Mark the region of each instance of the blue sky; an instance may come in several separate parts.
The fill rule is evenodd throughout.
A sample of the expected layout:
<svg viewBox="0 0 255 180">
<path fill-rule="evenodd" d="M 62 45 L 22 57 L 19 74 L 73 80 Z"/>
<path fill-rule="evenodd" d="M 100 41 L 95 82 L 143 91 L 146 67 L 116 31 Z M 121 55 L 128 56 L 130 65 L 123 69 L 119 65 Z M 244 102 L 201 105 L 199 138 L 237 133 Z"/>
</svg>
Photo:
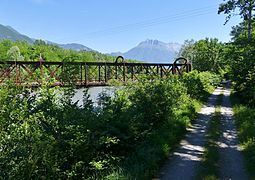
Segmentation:
<svg viewBox="0 0 255 180">
<path fill-rule="evenodd" d="M 175 42 L 182 43 L 187 39 L 193 39 L 198 40 L 207 37 L 215 37 L 224 42 L 231 40 L 229 34 L 231 27 L 239 22 L 238 16 L 234 18 L 224 27 L 225 15 L 217 15 L 218 6 L 224 0 L 0 0 L 0 24 L 6 25 L 10 25 L 21 33 L 34 38 L 45 39 L 59 43 L 69 43 L 73 42 L 83 44 L 91 48 L 105 53 L 119 51 L 124 52 L 137 45 L 138 43 L 147 39 L 156 39 L 166 42 Z"/>
</svg>

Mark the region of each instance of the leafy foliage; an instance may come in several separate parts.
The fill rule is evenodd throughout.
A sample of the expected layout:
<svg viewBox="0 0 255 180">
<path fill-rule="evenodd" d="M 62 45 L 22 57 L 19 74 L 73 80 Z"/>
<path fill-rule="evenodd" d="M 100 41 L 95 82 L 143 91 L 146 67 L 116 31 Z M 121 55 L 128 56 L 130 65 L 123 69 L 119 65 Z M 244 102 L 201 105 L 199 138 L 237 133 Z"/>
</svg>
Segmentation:
<svg viewBox="0 0 255 180">
<path fill-rule="evenodd" d="M 179 53 L 179 55 L 184 57 L 188 59 L 192 62 L 193 68 L 199 71 L 210 71 L 216 73 L 222 73 L 222 69 L 223 71 L 228 63 L 224 60 L 224 53 L 223 48 L 224 50 L 224 44 L 220 43 L 217 38 L 213 39 L 205 38 L 207 39 L 200 40 L 196 42 L 192 41 L 186 41 L 186 42 Z"/>
<path fill-rule="evenodd" d="M 55 45 L 49 44 L 41 40 L 37 40 L 34 44 L 30 44 L 26 42 L 20 41 L 14 42 L 7 40 L 4 40 L 0 41 L 0 57 L 1 61 L 11 60 L 15 59 L 17 60 L 34 61 L 38 61 L 40 57 L 40 55 L 42 56 L 44 60 L 49 61 L 100 61 L 109 61 L 114 62 L 115 58 L 115 57 L 108 56 L 94 51 L 82 51 L 66 50 L 59 47 Z M 24 57 L 21 59 L 17 59 L 16 55 L 19 55 L 19 57 Z M 17 53 L 11 53 L 10 49 L 12 48 L 13 50 L 11 50 Z M 7 54 L 8 50 L 10 52 L 8 56 Z M 16 50 L 14 50 L 12 47 L 15 47 Z M 16 54 L 15 57 L 12 55 Z M 18 48 L 19 50 L 16 49 Z"/>
<path fill-rule="evenodd" d="M 94 116 L 91 103 L 87 103 L 85 107 L 81 109 L 71 102 L 69 90 L 64 94 L 62 100 L 59 100 L 59 95 L 56 95 L 53 89 L 43 89 L 37 92 L 32 96 L 30 91 L 11 88 L 1 88 L 1 127 L 0 139 L 1 143 L 0 153 L 1 163 L 0 167 L 1 171 L 1 177 L 19 179 L 25 179 L 44 178 L 49 179 L 73 177 L 80 178 L 84 176 L 89 167 L 82 165 L 91 161 L 89 153 L 94 154 L 93 146 L 87 146 L 88 142 L 91 141 L 88 129 Z M 84 118 L 89 118 L 84 122 Z M 91 148 L 90 152 L 87 148 Z M 85 156 L 81 154 L 88 154 Z"/>
<path fill-rule="evenodd" d="M 199 72 L 195 70 L 191 72 L 186 74 L 182 77 L 182 80 L 187 88 L 188 95 L 189 93 L 191 97 L 196 99 L 205 100 L 208 96 L 213 90 L 215 86 L 217 86 L 220 82 L 220 76 L 216 74 L 208 72 L 203 72 L 199 73 Z"/>
<path fill-rule="evenodd" d="M 241 143 L 244 150 L 244 154 L 246 158 L 247 168 L 248 166 L 248 172 L 250 173 L 251 179 L 255 179 L 255 169 L 254 165 L 255 161 L 255 130 L 254 132 L 255 124 L 255 110 L 247 106 L 243 105 L 240 104 L 236 102 L 236 104 L 234 107 L 235 118 L 237 127 L 238 127 L 238 131 L 239 139 Z"/>
<path fill-rule="evenodd" d="M 254 15 L 253 13 L 255 6 L 254 4 L 255 2 L 254 0 L 229 0 L 225 3 L 220 4 L 218 12 L 218 14 L 222 13 L 227 14 L 225 25 L 228 22 L 233 15 L 236 15 L 236 9 L 240 10 L 238 14 L 243 18 L 245 23 L 247 24 L 248 40 L 251 40 L 252 36 L 252 23 L 254 20 Z"/>
<path fill-rule="evenodd" d="M 24 57 L 23 59 L 23 56 L 20 55 L 20 49 L 16 46 L 14 46 L 9 49 L 11 50 L 8 50 L 7 54 L 12 60 L 19 61 L 23 61 Z"/>
<path fill-rule="evenodd" d="M 71 98 L 74 93 L 73 89 L 43 88 L 33 90 L 7 86 L 0 89 L 0 177 L 6 179 L 90 179 L 101 179 L 106 178 L 110 179 L 116 175 L 121 178 L 128 179 L 141 179 L 150 178 L 158 167 L 159 162 L 168 155 L 184 132 L 186 127 L 196 115 L 196 111 L 199 103 L 195 100 L 191 99 L 182 80 L 174 76 L 166 80 L 143 78 L 136 83 L 122 89 L 112 98 L 102 94 L 100 98 L 100 109 L 95 109 L 85 90 L 82 107 L 78 107 L 76 102 L 72 102 Z"/>
<path fill-rule="evenodd" d="M 225 61 L 229 63 L 228 70 L 228 74 L 233 83 L 233 87 L 235 91 L 238 95 L 244 102 L 250 106 L 255 106 L 255 95 L 254 91 L 255 87 L 254 84 L 255 68 L 254 70 L 255 65 L 255 61 L 254 57 L 255 53 L 255 42 L 251 35 L 255 34 L 254 27 L 254 15 L 250 13 L 254 12 L 254 0 L 249 0 L 245 1 L 229 1 L 225 4 L 221 4 L 220 7 L 219 12 L 223 12 L 231 15 L 232 12 L 238 7 L 241 16 L 245 19 L 241 23 L 234 27 L 233 28 L 231 34 L 233 37 L 232 39 L 233 41 L 225 45 L 224 56 Z M 247 34 L 245 30 L 248 25 L 248 29 L 250 36 L 249 34 L 247 39 Z M 247 20 L 247 16 L 251 16 L 248 18 Z"/>
<path fill-rule="evenodd" d="M 254 44 L 243 41 L 243 43 L 239 44 L 240 43 L 234 44 L 236 43 L 230 44 L 228 45 L 226 53 L 226 58 L 227 58 L 232 62 L 230 68 L 230 78 L 234 83 L 233 82 L 233 87 L 235 91 L 240 97 L 245 102 L 251 106 L 255 106 L 255 102 L 254 97 L 255 97 L 254 90 L 254 85 L 255 61 L 254 57 L 255 51 Z"/>
</svg>

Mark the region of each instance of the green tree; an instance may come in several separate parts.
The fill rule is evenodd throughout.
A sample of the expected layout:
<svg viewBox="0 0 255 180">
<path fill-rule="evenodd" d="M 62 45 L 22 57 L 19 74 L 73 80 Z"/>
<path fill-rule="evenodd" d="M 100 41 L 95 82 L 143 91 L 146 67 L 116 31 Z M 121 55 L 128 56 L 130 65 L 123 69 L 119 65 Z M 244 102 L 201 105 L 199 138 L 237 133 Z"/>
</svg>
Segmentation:
<svg viewBox="0 0 255 180">
<path fill-rule="evenodd" d="M 223 57 L 224 53 L 224 44 L 220 42 L 216 38 L 212 39 L 207 38 L 196 42 L 192 41 L 194 40 L 188 41 L 187 40 L 179 53 L 179 55 L 180 55 L 188 59 L 192 62 L 193 68 L 198 70 L 201 71 L 209 71 L 217 73 L 221 73 L 225 68 L 226 62 L 225 62 Z"/>
<path fill-rule="evenodd" d="M 13 45 L 13 43 L 9 40 L 4 40 L 0 42 L 0 59 L 1 61 L 5 60 L 3 61 L 9 60 L 9 58 L 7 54 L 7 52 Z"/>
<path fill-rule="evenodd" d="M 191 61 L 194 59 L 193 48 L 194 43 L 195 45 L 195 40 L 191 39 L 192 40 L 185 40 L 185 41 L 180 50 L 178 53 L 179 58 L 181 56 L 182 56 L 186 58 Z"/>
<path fill-rule="evenodd" d="M 14 46 L 12 47 L 8 50 L 7 54 L 12 60 L 19 61 L 23 61 L 24 59 L 25 58 L 21 55 L 20 50 L 18 46 Z"/>
<path fill-rule="evenodd" d="M 43 40 L 39 39 L 35 40 L 34 44 L 37 45 L 47 45 L 47 42 Z"/>
<path fill-rule="evenodd" d="M 244 20 L 244 21 L 247 25 L 248 39 L 251 40 L 252 38 L 252 23 L 254 20 L 254 16 L 253 12 L 255 7 L 255 0 L 228 0 L 227 2 L 220 4 L 218 11 L 218 14 L 222 13 L 227 14 L 225 25 L 229 20 L 233 16 L 237 14 L 235 12 L 237 8 L 239 10 L 239 14 Z M 223 0 L 225 1 L 227 0 Z"/>
</svg>

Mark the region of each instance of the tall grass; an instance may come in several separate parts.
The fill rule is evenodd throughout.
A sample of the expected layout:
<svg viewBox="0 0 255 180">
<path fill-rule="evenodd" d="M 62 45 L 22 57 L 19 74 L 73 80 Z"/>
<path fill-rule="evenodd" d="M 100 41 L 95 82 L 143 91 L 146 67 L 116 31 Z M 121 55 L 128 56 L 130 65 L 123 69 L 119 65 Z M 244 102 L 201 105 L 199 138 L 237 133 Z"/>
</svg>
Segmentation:
<svg viewBox="0 0 255 180">
<path fill-rule="evenodd" d="M 255 109 L 246 105 L 238 103 L 240 102 L 237 97 L 232 96 L 232 100 L 235 105 L 234 106 L 233 111 L 234 109 L 235 122 L 238 130 L 238 134 L 239 140 L 245 156 L 246 166 L 247 164 L 247 169 L 251 178 L 251 179 L 255 179 Z"/>
</svg>

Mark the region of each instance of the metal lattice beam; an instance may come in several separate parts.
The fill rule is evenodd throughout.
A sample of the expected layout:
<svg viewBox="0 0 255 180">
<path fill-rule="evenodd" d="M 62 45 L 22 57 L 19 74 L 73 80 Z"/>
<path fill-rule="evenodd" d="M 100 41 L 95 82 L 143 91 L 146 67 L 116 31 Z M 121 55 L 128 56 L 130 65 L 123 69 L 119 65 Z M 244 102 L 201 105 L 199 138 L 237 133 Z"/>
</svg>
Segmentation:
<svg viewBox="0 0 255 180">
<path fill-rule="evenodd" d="M 0 61 L 0 86 L 9 83 L 14 83 L 21 86 L 40 86 L 44 84 L 51 86 L 66 86 L 70 85 L 83 86 L 87 87 L 88 86 L 107 85 L 110 79 L 115 79 L 123 82 L 132 81 L 136 81 L 140 75 L 149 75 L 164 78 L 168 77 L 173 74 L 181 75 L 185 72 L 191 72 L 191 65 L 186 59 L 182 58 L 178 58 L 173 64 L 141 63 L 129 63 L 124 61 L 124 58 L 118 57 L 114 63 L 106 62 L 49 62 L 41 61 L 37 62 L 21 61 Z"/>
</svg>

